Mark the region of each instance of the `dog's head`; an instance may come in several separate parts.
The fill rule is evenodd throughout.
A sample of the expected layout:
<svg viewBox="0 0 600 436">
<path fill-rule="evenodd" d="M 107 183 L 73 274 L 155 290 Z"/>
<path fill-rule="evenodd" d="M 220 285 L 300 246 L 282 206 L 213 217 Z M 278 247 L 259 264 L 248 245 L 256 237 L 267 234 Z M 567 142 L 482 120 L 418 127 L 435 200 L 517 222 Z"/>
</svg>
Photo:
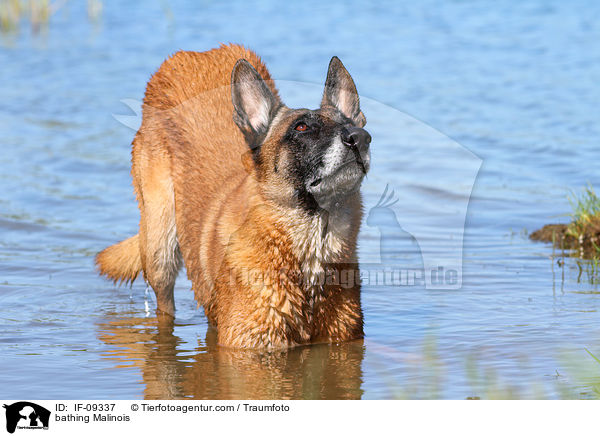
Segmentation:
<svg viewBox="0 0 600 436">
<path fill-rule="evenodd" d="M 233 118 L 245 137 L 251 151 L 252 159 L 247 159 L 246 164 L 256 176 L 264 193 L 272 200 L 294 207 L 301 207 L 312 213 L 332 206 L 357 191 L 370 166 L 369 144 L 372 138 L 364 128 L 366 120 L 360 109 L 358 94 L 352 78 L 339 59 L 335 56 L 330 62 L 321 105 L 317 110 L 287 108 L 279 99 L 247 60 L 239 60 L 232 71 L 232 100 L 234 108 Z"/>
</svg>

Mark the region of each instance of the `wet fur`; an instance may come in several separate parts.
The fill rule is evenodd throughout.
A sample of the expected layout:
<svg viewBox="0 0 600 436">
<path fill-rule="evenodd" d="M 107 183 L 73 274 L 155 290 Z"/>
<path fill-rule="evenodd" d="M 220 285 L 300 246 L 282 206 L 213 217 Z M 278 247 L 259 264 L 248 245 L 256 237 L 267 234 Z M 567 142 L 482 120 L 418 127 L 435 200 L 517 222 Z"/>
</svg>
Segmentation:
<svg viewBox="0 0 600 436">
<path fill-rule="evenodd" d="M 256 54 L 238 45 L 228 45 L 206 52 L 179 52 L 164 62 L 148 84 L 144 100 L 142 124 L 133 141 L 132 176 L 141 215 L 138 235 L 110 247 L 98 254 L 96 260 L 100 273 L 116 281 L 134 281 L 140 270 L 156 293 L 158 311 L 174 316 L 173 286 L 180 268 L 184 263 L 198 303 L 203 305 L 208 320 L 218 328 L 218 343 L 226 346 L 250 348 L 281 348 L 318 341 L 343 341 L 363 337 L 363 324 L 359 283 L 347 289 L 337 285 L 322 285 L 303 278 L 323 271 L 327 266 L 356 268 L 356 240 L 362 213 L 360 194 L 356 191 L 344 198 L 331 216 L 319 212 L 319 207 L 293 182 L 281 175 L 284 169 L 292 174 L 291 150 L 280 147 L 285 135 L 299 114 L 282 105 L 273 110 L 275 119 L 262 135 L 259 153 L 249 146 L 249 136 L 236 125 L 231 98 L 231 72 L 239 59 L 246 59 L 258 72 L 278 101 L 278 95 L 268 71 Z M 270 279 L 261 282 L 248 280 L 249 271 Z"/>
</svg>

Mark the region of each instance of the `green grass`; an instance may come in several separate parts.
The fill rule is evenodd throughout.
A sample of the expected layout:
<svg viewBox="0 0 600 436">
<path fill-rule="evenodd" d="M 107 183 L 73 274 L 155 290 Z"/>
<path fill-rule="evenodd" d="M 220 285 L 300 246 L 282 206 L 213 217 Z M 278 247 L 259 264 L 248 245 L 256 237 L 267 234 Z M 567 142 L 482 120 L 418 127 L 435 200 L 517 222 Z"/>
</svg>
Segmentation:
<svg viewBox="0 0 600 436">
<path fill-rule="evenodd" d="M 581 387 L 586 391 L 584 398 L 600 400 L 600 358 L 598 358 L 596 354 L 592 353 L 588 348 L 584 348 L 585 352 L 590 356 L 586 359 L 581 357 L 585 356 L 579 356 L 575 359 L 573 355 L 567 360 L 563 360 L 563 366 L 568 368 L 569 377 L 572 383 Z"/>
<path fill-rule="evenodd" d="M 600 364 L 600 359 L 597 357 L 586 348 L 585 349 L 585 350 L 594 360 Z"/>
<path fill-rule="evenodd" d="M 569 199 L 573 209 L 571 214 L 572 220 L 567 229 L 567 234 L 577 239 L 582 240 L 586 235 L 591 227 L 600 225 L 600 199 L 595 192 L 592 185 L 588 185 L 581 194 L 571 192 Z M 600 255 L 600 247 L 592 240 L 597 253 Z"/>
<path fill-rule="evenodd" d="M 580 281 L 584 273 L 589 283 L 594 284 L 600 284 L 600 199 L 596 193 L 591 183 L 580 193 L 571 192 L 569 196 L 569 200 L 572 206 L 571 221 L 568 225 L 565 233 L 577 241 L 576 246 L 578 246 L 578 257 L 582 258 L 576 262 L 579 271 L 578 282 Z"/>
</svg>

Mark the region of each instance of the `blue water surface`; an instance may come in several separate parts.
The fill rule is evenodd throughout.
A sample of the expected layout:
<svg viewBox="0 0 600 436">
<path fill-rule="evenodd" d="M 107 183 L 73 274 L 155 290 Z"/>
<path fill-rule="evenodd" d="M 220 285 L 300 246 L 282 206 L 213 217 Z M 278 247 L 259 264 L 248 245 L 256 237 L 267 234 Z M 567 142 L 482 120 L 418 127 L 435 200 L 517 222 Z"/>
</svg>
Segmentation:
<svg viewBox="0 0 600 436">
<path fill-rule="evenodd" d="M 451 398 L 510 396 L 522 398 L 590 397 L 600 369 L 584 349 L 600 351 L 600 292 L 586 269 L 568 257 L 563 268 L 551 246 L 530 241 L 526 234 L 550 222 L 569 222 L 569 190 L 580 191 L 588 182 L 600 184 L 598 169 L 600 78 L 600 3 L 538 1 L 522 2 L 322 2 L 187 2 L 183 1 L 105 2 L 99 20 L 89 20 L 84 2 L 69 2 L 51 17 L 48 27 L 33 34 L 25 21 L 18 32 L 2 34 L 0 60 L 0 398 L 110 399 L 147 398 Z M 198 310 L 184 273 L 176 284 L 177 320 L 164 326 L 154 318 L 153 301 L 141 279 L 131 287 L 116 287 L 96 275 L 92 256 L 110 244 L 136 233 L 139 216 L 130 180 L 130 145 L 138 119 L 122 100 L 141 101 L 146 82 L 165 58 L 179 49 L 203 51 L 222 43 L 241 42 L 259 53 L 281 86 L 283 98 L 290 106 L 316 106 L 330 57 L 341 57 L 358 86 L 371 133 L 373 166 L 363 188 L 367 218 L 388 184 L 397 200 L 391 217 L 381 214 L 363 227 L 359 241 L 361 261 L 366 265 L 389 255 L 407 267 L 420 268 L 428 255 L 442 262 L 462 261 L 462 287 L 453 289 L 368 284 L 363 287 L 365 342 L 307 347 L 286 353 L 264 354 L 219 349 L 202 311 Z"/>
</svg>

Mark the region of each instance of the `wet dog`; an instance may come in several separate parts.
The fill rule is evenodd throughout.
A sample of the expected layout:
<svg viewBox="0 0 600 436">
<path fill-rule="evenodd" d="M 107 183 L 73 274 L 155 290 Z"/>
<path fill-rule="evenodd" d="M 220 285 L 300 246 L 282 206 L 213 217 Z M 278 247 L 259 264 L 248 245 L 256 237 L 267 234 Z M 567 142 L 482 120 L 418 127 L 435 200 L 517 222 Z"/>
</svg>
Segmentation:
<svg viewBox="0 0 600 436">
<path fill-rule="evenodd" d="M 359 188 L 370 165 L 370 134 L 363 128 L 366 122 L 353 79 L 337 57 L 330 61 L 321 106 L 315 110 L 287 108 L 282 102 L 268 71 L 256 53 L 235 44 L 204 52 L 179 52 L 164 62 L 148 83 L 144 100 L 142 124 L 133 141 L 132 176 L 141 215 L 139 234 L 99 252 L 96 259 L 100 273 L 116 281 L 133 281 L 140 271 L 156 293 L 158 313 L 174 316 L 175 310 L 173 291 L 177 274 L 184 263 L 198 303 L 203 305 L 208 321 L 217 327 L 219 345 L 249 348 L 279 348 L 319 341 L 343 341 L 363 337 L 363 320 L 358 279 L 344 285 L 339 279 L 343 274 L 357 275 L 356 241 L 363 211 Z"/>
</svg>

